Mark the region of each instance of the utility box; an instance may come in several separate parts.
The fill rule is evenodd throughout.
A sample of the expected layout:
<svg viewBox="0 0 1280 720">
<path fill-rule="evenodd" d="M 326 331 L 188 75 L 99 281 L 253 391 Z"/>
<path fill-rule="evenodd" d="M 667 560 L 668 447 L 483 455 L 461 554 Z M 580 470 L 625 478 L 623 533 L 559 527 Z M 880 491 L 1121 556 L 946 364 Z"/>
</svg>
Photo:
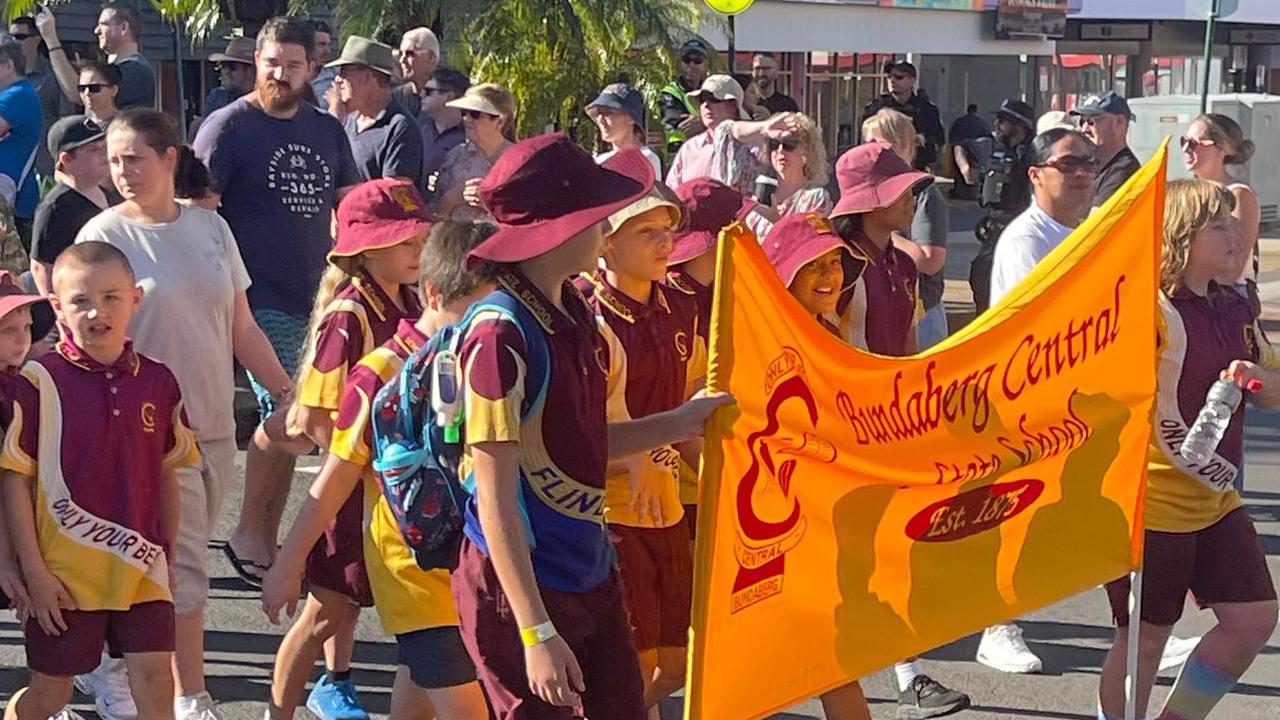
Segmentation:
<svg viewBox="0 0 1280 720">
<path fill-rule="evenodd" d="M 1264 223 L 1280 222 L 1280 96 L 1263 94 L 1219 94 L 1208 96 L 1208 112 L 1229 116 L 1240 124 L 1246 138 L 1256 145 L 1255 153 L 1248 164 L 1227 168 L 1234 177 L 1250 186 L 1258 195 Z M 1130 129 L 1129 142 L 1131 148 L 1143 162 L 1150 158 L 1167 135 L 1171 137 L 1168 171 L 1169 179 L 1192 177 L 1183 163 L 1178 139 L 1187 132 L 1191 123 L 1199 113 L 1200 96 L 1184 95 L 1171 95 L 1129 99 L 1129 103 L 1135 117 Z"/>
</svg>

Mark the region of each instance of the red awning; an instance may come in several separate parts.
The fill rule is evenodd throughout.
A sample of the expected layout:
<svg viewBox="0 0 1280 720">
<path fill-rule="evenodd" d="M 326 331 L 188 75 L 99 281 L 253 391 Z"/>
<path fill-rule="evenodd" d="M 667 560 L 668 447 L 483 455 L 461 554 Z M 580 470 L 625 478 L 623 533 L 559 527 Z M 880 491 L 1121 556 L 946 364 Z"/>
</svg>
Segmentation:
<svg viewBox="0 0 1280 720">
<path fill-rule="evenodd" d="M 1057 56 L 1059 64 L 1064 67 L 1071 68 L 1077 68 L 1092 65 L 1102 65 L 1102 56 L 1094 54 L 1062 54 Z"/>
</svg>

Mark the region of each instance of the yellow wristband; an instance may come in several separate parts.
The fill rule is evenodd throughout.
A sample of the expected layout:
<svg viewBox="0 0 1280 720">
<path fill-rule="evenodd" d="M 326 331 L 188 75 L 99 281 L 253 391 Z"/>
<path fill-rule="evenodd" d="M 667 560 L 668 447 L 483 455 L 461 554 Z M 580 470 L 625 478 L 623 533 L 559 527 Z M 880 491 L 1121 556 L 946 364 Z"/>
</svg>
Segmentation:
<svg viewBox="0 0 1280 720">
<path fill-rule="evenodd" d="M 551 621 L 547 621 L 538 625 L 520 630 L 521 639 L 525 647 L 533 647 L 549 640 L 557 636 L 556 629 Z"/>
</svg>

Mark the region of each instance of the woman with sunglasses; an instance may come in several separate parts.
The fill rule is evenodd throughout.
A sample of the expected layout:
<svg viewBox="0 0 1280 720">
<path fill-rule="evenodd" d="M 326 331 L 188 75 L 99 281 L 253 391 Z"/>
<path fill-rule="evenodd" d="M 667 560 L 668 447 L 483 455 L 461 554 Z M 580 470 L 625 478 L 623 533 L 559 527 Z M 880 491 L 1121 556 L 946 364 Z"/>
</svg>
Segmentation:
<svg viewBox="0 0 1280 720">
<path fill-rule="evenodd" d="M 469 87 L 461 97 L 447 103 L 447 107 L 458 109 L 462 113 L 466 142 L 452 149 L 445 158 L 436 182 L 432 206 L 433 214 L 438 218 L 447 218 L 462 221 L 492 221 L 492 217 L 480 201 L 478 191 L 479 184 L 498 159 L 516 140 L 514 120 L 516 111 L 515 97 L 505 88 L 495 83 L 484 83 Z"/>
<path fill-rule="evenodd" d="M 778 137 L 768 137 L 765 142 L 771 177 L 776 178 L 777 185 L 770 197 L 759 197 L 760 202 L 746 218 L 746 222 L 762 243 L 777 221 L 788 214 L 815 212 L 825 216 L 832 208 L 832 200 L 826 188 L 829 177 L 829 164 L 821 135 L 814 121 L 806 115 L 796 113 L 789 116 L 790 128 Z"/>
<path fill-rule="evenodd" d="M 1227 167 L 1247 163 L 1255 151 L 1254 143 L 1244 137 L 1242 129 L 1235 120 L 1222 114 L 1213 113 L 1202 115 L 1193 120 L 1186 134 L 1180 139 L 1185 167 L 1198 178 L 1216 182 L 1226 187 L 1236 199 L 1232 214 L 1240 223 L 1240 228 L 1244 235 L 1245 247 L 1250 250 L 1244 255 L 1236 283 L 1239 289 L 1248 295 L 1247 283 L 1256 282 L 1259 262 L 1258 240 L 1260 231 L 1261 211 L 1257 195 L 1248 185 L 1235 179 Z"/>
<path fill-rule="evenodd" d="M 84 106 L 87 124 L 104 131 L 111 118 L 118 112 L 116 99 L 120 89 L 121 76 L 117 67 L 110 64 L 90 61 L 80 65 L 77 88 L 80 103 Z"/>
</svg>

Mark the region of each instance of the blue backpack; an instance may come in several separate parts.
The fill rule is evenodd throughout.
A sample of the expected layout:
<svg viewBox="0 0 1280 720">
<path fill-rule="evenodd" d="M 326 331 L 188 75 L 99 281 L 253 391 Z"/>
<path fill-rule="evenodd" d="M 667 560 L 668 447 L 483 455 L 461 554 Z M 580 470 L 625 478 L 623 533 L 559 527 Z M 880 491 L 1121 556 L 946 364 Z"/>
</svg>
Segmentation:
<svg viewBox="0 0 1280 720">
<path fill-rule="evenodd" d="M 509 293 L 498 290 L 472 306 L 462 320 L 439 330 L 424 346 L 408 356 L 400 372 L 378 391 L 372 408 L 373 470 L 406 544 L 421 569 L 455 569 L 462 536 L 465 504 L 469 496 L 458 475 L 464 445 L 461 378 L 458 355 L 464 330 L 478 312 L 494 313 L 515 325 L 520 331 L 531 359 L 527 372 L 536 380 L 540 398 L 549 379 L 550 356 L 542 329 L 530 311 Z M 538 403 L 529 402 L 530 412 Z"/>
</svg>

